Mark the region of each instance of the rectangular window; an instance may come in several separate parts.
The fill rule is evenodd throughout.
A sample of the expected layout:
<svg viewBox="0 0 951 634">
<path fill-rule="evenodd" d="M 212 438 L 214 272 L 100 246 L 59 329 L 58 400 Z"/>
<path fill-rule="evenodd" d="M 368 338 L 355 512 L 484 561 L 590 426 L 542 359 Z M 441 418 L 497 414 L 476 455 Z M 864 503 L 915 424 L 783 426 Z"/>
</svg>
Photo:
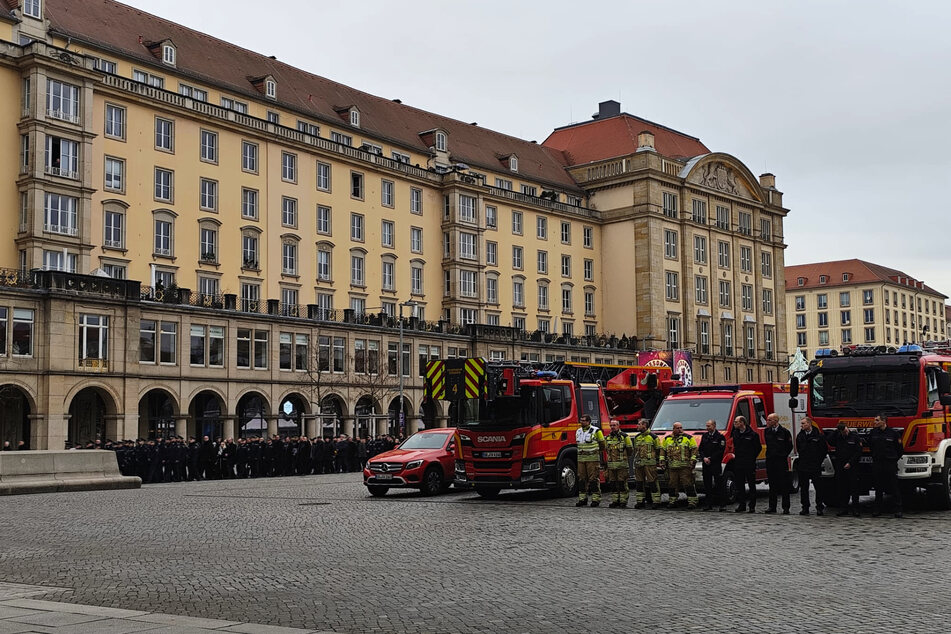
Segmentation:
<svg viewBox="0 0 951 634">
<path fill-rule="evenodd" d="M 594 262 L 590 259 L 585 259 L 583 263 L 584 275 L 585 281 L 593 281 L 594 277 L 593 272 L 593 266 Z"/>
<path fill-rule="evenodd" d="M 768 278 L 772 277 L 772 260 L 771 253 L 765 251 L 761 253 L 761 272 L 763 277 Z"/>
<path fill-rule="evenodd" d="M 743 284 L 741 287 L 741 292 L 742 310 L 749 312 L 753 310 L 753 289 L 752 285 Z"/>
<path fill-rule="evenodd" d="M 221 106 L 228 109 L 244 114 L 248 114 L 248 107 L 247 103 L 241 102 L 231 98 L 222 96 L 221 99 Z"/>
<path fill-rule="evenodd" d="M 497 243 L 493 241 L 486 241 L 486 261 L 488 265 L 497 265 Z"/>
<path fill-rule="evenodd" d="M 734 352 L 733 347 L 733 323 L 724 322 L 722 326 L 723 335 L 722 342 L 723 354 L 727 356 L 733 356 Z"/>
<path fill-rule="evenodd" d="M 202 210 L 213 211 L 217 211 L 218 191 L 218 185 L 217 181 L 201 178 L 200 181 L 200 203 L 199 205 Z"/>
<path fill-rule="evenodd" d="M 710 323 L 708 320 L 702 319 L 698 321 L 698 325 L 699 352 L 702 354 L 710 354 Z"/>
<path fill-rule="evenodd" d="M 678 235 L 676 231 L 665 229 L 664 232 L 664 254 L 666 258 L 675 259 L 678 257 Z"/>
<path fill-rule="evenodd" d="M 155 149 L 171 152 L 173 151 L 174 135 L 174 125 L 173 121 L 157 117 L 155 119 Z"/>
<path fill-rule="evenodd" d="M 795 296 L 795 305 L 797 311 L 805 309 L 805 296 Z"/>
<path fill-rule="evenodd" d="M 851 322 L 851 310 L 844 310 L 840 311 L 841 325 L 849 325 Z"/>
<path fill-rule="evenodd" d="M 721 280 L 719 283 L 719 305 L 723 307 L 730 307 L 732 303 L 731 300 L 731 286 L 730 282 Z"/>
<path fill-rule="evenodd" d="M 460 295 L 464 297 L 476 297 L 477 293 L 477 275 L 475 271 L 460 270 L 459 281 L 460 286 L 459 291 Z"/>
<path fill-rule="evenodd" d="M 762 240 L 771 240 L 772 236 L 772 224 L 770 218 L 760 218 L 760 232 Z"/>
<path fill-rule="evenodd" d="M 112 248 L 123 248 L 124 242 L 124 214 L 114 211 L 108 210 L 104 212 L 104 246 Z"/>
<path fill-rule="evenodd" d="M 13 315 L 12 342 L 12 347 L 11 351 L 14 356 L 33 356 L 33 345 L 34 311 L 31 309 L 13 308 Z"/>
<path fill-rule="evenodd" d="M 570 287 L 562 288 L 562 313 L 572 313 L 572 290 Z"/>
<path fill-rule="evenodd" d="M 175 364 L 177 359 L 177 323 L 161 322 L 160 327 L 159 356 L 159 362 L 163 364 Z"/>
<path fill-rule="evenodd" d="M 218 135 L 214 132 L 206 130 L 200 130 L 200 156 L 201 160 L 213 163 L 218 163 Z"/>
<path fill-rule="evenodd" d="M 154 363 L 156 359 L 156 321 L 152 320 L 140 320 L 139 352 L 140 362 L 149 363 Z"/>
<path fill-rule="evenodd" d="M 198 101 L 204 102 L 208 102 L 208 95 L 207 91 L 193 87 L 179 82 L 179 93 L 183 96 L 191 98 Z"/>
<path fill-rule="evenodd" d="M 863 290 L 863 304 L 869 305 L 873 303 L 873 290 Z M 887 293 L 885 297 L 887 298 Z M 886 301 L 887 304 L 887 299 Z"/>
<path fill-rule="evenodd" d="M 538 306 L 539 310 L 548 310 L 549 306 L 549 299 L 548 286 L 545 284 L 540 284 L 538 287 Z"/>
<path fill-rule="evenodd" d="M 205 366 L 206 338 L 206 327 L 202 325 L 190 325 L 190 365 L 195 366 Z"/>
<path fill-rule="evenodd" d="M 331 165 L 325 163 L 317 162 L 317 177 L 316 186 L 318 190 L 325 191 L 331 191 Z"/>
<path fill-rule="evenodd" d="M 123 160 L 106 156 L 105 161 L 105 180 L 104 185 L 105 189 L 118 192 L 122 192 L 124 188 L 124 168 L 125 164 Z"/>
<path fill-rule="evenodd" d="M 747 212 L 739 212 L 738 217 L 738 232 L 747 235 L 752 236 L 752 214 Z"/>
<path fill-rule="evenodd" d="M 841 338 L 842 344 L 852 344 L 852 334 L 851 329 L 841 329 Z"/>
<path fill-rule="evenodd" d="M 585 301 L 585 314 L 590 316 L 595 314 L 595 297 L 594 292 L 590 291 L 585 291 L 584 295 Z"/>
<path fill-rule="evenodd" d="M 702 276 L 695 276 L 695 300 L 697 304 L 708 304 L 708 281 L 706 277 Z"/>
<path fill-rule="evenodd" d="M 524 292 L 524 282 L 519 279 L 513 280 L 513 305 L 517 307 L 524 307 L 525 303 Z"/>
<path fill-rule="evenodd" d="M 394 266 L 393 262 L 385 261 L 382 264 L 382 274 L 381 285 L 383 290 L 395 290 L 395 283 Z"/>
<path fill-rule="evenodd" d="M 571 244 L 571 226 L 569 222 L 562 221 L 560 225 L 561 244 Z"/>
<path fill-rule="evenodd" d="M 772 311 L 773 291 L 770 289 L 762 289 L 762 309 L 763 313 L 767 315 L 771 315 Z"/>
<path fill-rule="evenodd" d="M 477 258 L 476 239 L 476 235 L 472 233 L 460 232 L 460 258 L 473 260 Z"/>
<path fill-rule="evenodd" d="M 718 241 L 718 266 L 721 268 L 730 268 L 730 246 L 728 242 Z"/>
<path fill-rule="evenodd" d="M 246 188 L 242 188 L 241 214 L 243 218 L 252 219 L 256 220 L 258 217 L 258 191 L 253 189 Z"/>
<path fill-rule="evenodd" d="M 488 204 L 485 208 L 486 227 L 493 229 L 497 227 L 497 208 L 493 206 L 488 206 Z"/>
<path fill-rule="evenodd" d="M 486 279 L 486 295 L 487 303 L 492 304 L 498 304 L 498 279 L 492 276 L 488 276 Z"/>
<path fill-rule="evenodd" d="M 331 131 L 331 141 L 345 146 L 352 147 L 353 143 L 352 136 L 333 131 Z"/>
<path fill-rule="evenodd" d="M 526 195 L 535 197 L 537 194 L 537 188 L 531 185 L 521 184 L 521 192 Z"/>
<path fill-rule="evenodd" d="M 423 269 L 418 266 L 411 266 L 411 293 L 415 295 L 423 295 Z"/>
<path fill-rule="evenodd" d="M 517 211 L 512 211 L 512 233 L 516 235 L 522 235 L 522 213 Z"/>
<path fill-rule="evenodd" d="M 282 197 L 282 225 L 288 227 L 297 227 L 297 199 L 286 197 Z"/>
<path fill-rule="evenodd" d="M 677 218 L 678 214 L 677 203 L 677 195 L 671 192 L 663 192 L 663 215 L 670 218 Z"/>
<path fill-rule="evenodd" d="M 156 200 L 166 202 L 173 202 L 173 171 L 156 167 L 154 173 L 155 186 L 154 189 L 154 196 Z"/>
<path fill-rule="evenodd" d="M 297 173 L 296 169 L 297 163 L 297 158 L 296 154 L 286 152 L 282 152 L 281 167 L 282 181 L 296 183 L 297 181 Z"/>
<path fill-rule="evenodd" d="M 463 195 L 459 195 L 459 220 L 463 222 L 474 223 L 476 218 L 476 198 L 471 196 Z"/>
<path fill-rule="evenodd" d="M 423 211 L 422 204 L 422 190 L 418 188 L 410 188 L 410 212 L 414 214 L 421 215 Z"/>
<path fill-rule="evenodd" d="M 864 309 L 863 312 L 864 324 L 871 324 L 875 322 L 874 309 Z"/>
<path fill-rule="evenodd" d="M 357 286 L 364 286 L 365 282 L 364 267 L 365 262 L 362 255 L 351 255 L 351 284 Z"/>
<path fill-rule="evenodd" d="M 363 174 L 356 172 L 351 172 L 351 197 L 353 198 L 362 200 L 364 196 L 364 185 Z"/>
<path fill-rule="evenodd" d="M 868 327 L 864 329 L 865 338 L 865 342 L 869 343 L 874 342 L 875 338 L 875 327 Z"/>
<path fill-rule="evenodd" d="M 583 229 L 583 246 L 586 248 L 593 248 L 593 228 L 589 226 L 585 226 Z"/>
<path fill-rule="evenodd" d="M 547 240 L 547 218 L 541 216 L 537 216 L 536 229 L 536 236 L 538 239 Z"/>
<path fill-rule="evenodd" d="M 410 245 L 412 253 L 423 253 L 422 238 L 423 229 L 422 228 L 416 227 L 411 227 L 410 232 Z"/>
<path fill-rule="evenodd" d="M 707 210 L 707 206 L 705 201 L 694 199 L 692 199 L 692 212 L 691 217 L 692 221 L 699 224 L 706 225 L 708 221 Z"/>
<path fill-rule="evenodd" d="M 747 273 L 752 273 L 752 247 L 742 246 L 740 248 L 740 271 Z"/>
<path fill-rule="evenodd" d="M 258 154 L 259 148 L 257 144 L 247 141 L 242 141 L 242 170 L 247 172 L 256 173 L 258 172 Z"/>
<path fill-rule="evenodd" d="M 755 326 L 749 325 L 745 327 L 746 353 L 746 357 L 751 358 L 755 358 Z"/>
<path fill-rule="evenodd" d="M 266 113 L 266 118 L 268 122 L 279 126 L 280 117 L 279 113 L 274 111 L 268 110 Z"/>
<path fill-rule="evenodd" d="M 297 244 L 293 242 L 284 242 L 282 245 L 282 274 L 287 275 L 297 275 Z"/>
<path fill-rule="evenodd" d="M 261 305 L 260 300 L 260 284 L 242 283 L 240 287 L 241 299 L 241 310 L 245 312 L 260 312 Z"/>
<path fill-rule="evenodd" d="M 394 207 L 394 185 L 393 181 L 383 180 L 381 182 L 381 204 L 386 207 Z"/>
<path fill-rule="evenodd" d="M 172 223 L 164 220 L 154 220 L 154 254 L 169 257 L 172 255 Z"/>
<path fill-rule="evenodd" d="M 731 227 L 730 211 L 728 207 L 718 205 L 716 211 L 716 228 L 729 231 Z"/>
<path fill-rule="evenodd" d="M 217 230 L 209 227 L 202 227 L 200 230 L 200 257 L 202 261 L 209 262 L 217 262 Z"/>
<path fill-rule="evenodd" d="M 331 235 L 331 208 L 329 207 L 318 205 L 317 208 L 317 222 L 316 229 L 317 233 L 325 235 Z"/>
<path fill-rule="evenodd" d="M 523 270 L 523 251 L 522 247 L 515 246 L 512 251 L 513 255 L 512 265 L 514 269 L 519 270 Z"/>
<path fill-rule="evenodd" d="M 850 307 L 850 292 L 846 291 L 840 293 L 840 307 Z"/>
<path fill-rule="evenodd" d="M 317 252 L 317 279 L 321 281 L 331 281 L 331 251 L 324 249 L 319 249 Z"/>
<path fill-rule="evenodd" d="M 133 80 L 137 82 L 146 84 L 160 89 L 164 89 L 164 78 L 139 70 L 133 70 Z"/>
<path fill-rule="evenodd" d="M 798 332 L 797 335 L 797 346 L 801 347 L 805 347 L 807 344 L 807 334 L 804 332 Z"/>
<path fill-rule="evenodd" d="M 679 299 L 679 289 L 678 276 L 677 272 L 665 271 L 665 296 L 667 300 L 676 301 Z"/>
<path fill-rule="evenodd" d="M 571 277 L 571 256 L 567 255 L 561 255 L 561 273 L 562 277 Z"/>
<path fill-rule="evenodd" d="M 796 314 L 796 327 L 801 329 L 806 327 L 806 318 L 804 314 Z"/>
<path fill-rule="evenodd" d="M 47 116 L 57 119 L 74 123 L 80 123 L 79 110 L 79 87 L 52 79 L 48 79 L 46 100 Z"/>
<path fill-rule="evenodd" d="M 695 235 L 694 238 L 694 262 L 700 264 L 706 264 L 707 260 L 707 240 L 705 236 Z"/>
<path fill-rule="evenodd" d="M 513 184 L 512 180 L 495 177 L 495 187 L 501 189 L 510 191 L 513 190 Z"/>
<path fill-rule="evenodd" d="M 382 246 L 392 248 L 394 245 L 394 222 L 387 220 L 383 220 L 381 226 L 381 242 Z"/>
<path fill-rule="evenodd" d="M 359 242 L 364 242 L 364 216 L 360 214 L 352 213 L 350 226 L 351 240 Z"/>
<path fill-rule="evenodd" d="M 78 199 L 71 197 L 47 192 L 45 196 L 44 213 L 44 231 L 64 235 L 74 236 L 78 234 L 78 222 L 77 213 Z"/>
<path fill-rule="evenodd" d="M 828 304 L 827 299 L 827 295 L 823 293 L 816 296 L 817 306 L 818 309 L 826 309 Z"/>
<path fill-rule="evenodd" d="M 668 315 L 667 318 L 668 344 L 671 349 L 680 347 L 680 318 L 673 315 Z"/>
<path fill-rule="evenodd" d="M 79 144 L 75 141 L 47 134 L 46 138 L 45 157 L 45 172 L 52 175 L 73 179 L 79 179 L 79 165 L 78 161 L 79 155 Z M 25 135 L 24 140 L 29 139 Z M 28 155 L 26 159 L 28 165 Z"/>
</svg>

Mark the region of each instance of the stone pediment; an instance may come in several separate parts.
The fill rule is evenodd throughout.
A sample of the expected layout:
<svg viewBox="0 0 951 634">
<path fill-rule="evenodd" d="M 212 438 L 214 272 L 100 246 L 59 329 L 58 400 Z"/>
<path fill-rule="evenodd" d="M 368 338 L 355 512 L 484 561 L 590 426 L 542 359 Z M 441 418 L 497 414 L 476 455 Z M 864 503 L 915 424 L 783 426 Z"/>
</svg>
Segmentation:
<svg viewBox="0 0 951 634">
<path fill-rule="evenodd" d="M 725 194 L 753 200 L 761 200 L 758 184 L 749 180 L 748 170 L 736 166 L 727 161 L 711 158 L 707 160 L 698 160 L 692 165 L 688 163 L 685 169 L 687 182 Z"/>
</svg>

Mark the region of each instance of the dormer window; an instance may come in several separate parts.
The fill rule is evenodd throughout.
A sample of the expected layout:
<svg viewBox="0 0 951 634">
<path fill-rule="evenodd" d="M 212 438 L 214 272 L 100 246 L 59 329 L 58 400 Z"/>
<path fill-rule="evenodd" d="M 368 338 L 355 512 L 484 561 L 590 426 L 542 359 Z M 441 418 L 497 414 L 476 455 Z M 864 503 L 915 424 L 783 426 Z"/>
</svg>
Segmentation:
<svg viewBox="0 0 951 634">
<path fill-rule="evenodd" d="M 804 279 L 803 277 L 799 277 L 798 279 L 797 277 L 797 283 L 799 287 L 805 286 L 804 285 Z"/>
<path fill-rule="evenodd" d="M 509 160 L 509 167 L 510 171 L 514 172 L 518 172 L 518 158 L 513 155 Z"/>
<path fill-rule="evenodd" d="M 276 99 L 276 82 L 272 79 L 267 79 L 265 82 L 265 96 L 271 99 Z"/>
<path fill-rule="evenodd" d="M 350 125 L 354 127 L 360 127 L 360 112 L 356 108 L 352 108 L 349 113 Z"/>
<path fill-rule="evenodd" d="M 41 18 L 41 0 L 24 0 L 22 7 L 24 15 L 39 19 Z"/>
<path fill-rule="evenodd" d="M 435 132 L 435 147 L 437 151 L 443 152 L 447 151 L 447 135 L 443 132 Z"/>
<path fill-rule="evenodd" d="M 165 43 L 162 47 L 162 59 L 164 63 L 173 66 L 176 64 L 176 50 L 173 46 Z"/>
<path fill-rule="evenodd" d="M 823 275 L 820 275 L 819 278 L 819 282 L 820 284 L 824 284 L 827 283 L 827 276 Z"/>
<path fill-rule="evenodd" d="M 844 273 L 842 277 L 843 281 L 844 282 L 850 281 L 849 280 L 850 278 L 849 273 Z"/>
</svg>

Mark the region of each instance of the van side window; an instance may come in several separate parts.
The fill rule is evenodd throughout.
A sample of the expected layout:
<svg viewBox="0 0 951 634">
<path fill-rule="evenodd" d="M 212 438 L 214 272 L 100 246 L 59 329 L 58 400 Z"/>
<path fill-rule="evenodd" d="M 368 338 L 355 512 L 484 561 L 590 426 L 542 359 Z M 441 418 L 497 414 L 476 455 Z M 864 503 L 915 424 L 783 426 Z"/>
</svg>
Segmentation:
<svg viewBox="0 0 951 634">
<path fill-rule="evenodd" d="M 736 414 L 738 416 L 743 416 L 748 422 L 751 426 L 755 426 L 758 424 L 755 420 L 751 418 L 750 413 L 749 399 L 744 398 L 737 403 Z"/>
<path fill-rule="evenodd" d="M 581 415 L 586 415 L 591 416 L 592 424 L 596 426 L 600 426 L 600 419 L 599 394 L 597 389 L 583 389 L 581 391 Z"/>
<path fill-rule="evenodd" d="M 763 403 L 760 398 L 754 397 L 754 407 L 757 415 L 758 425 L 761 426 L 765 426 L 766 422 L 766 417 L 765 408 Z"/>
</svg>

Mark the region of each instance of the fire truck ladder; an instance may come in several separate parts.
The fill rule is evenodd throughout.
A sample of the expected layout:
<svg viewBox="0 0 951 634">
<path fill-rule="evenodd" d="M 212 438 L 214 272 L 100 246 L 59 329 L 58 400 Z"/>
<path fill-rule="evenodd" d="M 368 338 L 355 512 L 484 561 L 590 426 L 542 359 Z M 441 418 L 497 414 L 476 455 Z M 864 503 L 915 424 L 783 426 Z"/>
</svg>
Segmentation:
<svg viewBox="0 0 951 634">
<path fill-rule="evenodd" d="M 624 371 L 627 367 L 623 366 L 588 364 L 558 361 L 545 364 L 543 370 L 557 373 L 555 378 L 572 380 L 578 383 L 596 383 L 605 386 L 609 380 Z"/>
</svg>

